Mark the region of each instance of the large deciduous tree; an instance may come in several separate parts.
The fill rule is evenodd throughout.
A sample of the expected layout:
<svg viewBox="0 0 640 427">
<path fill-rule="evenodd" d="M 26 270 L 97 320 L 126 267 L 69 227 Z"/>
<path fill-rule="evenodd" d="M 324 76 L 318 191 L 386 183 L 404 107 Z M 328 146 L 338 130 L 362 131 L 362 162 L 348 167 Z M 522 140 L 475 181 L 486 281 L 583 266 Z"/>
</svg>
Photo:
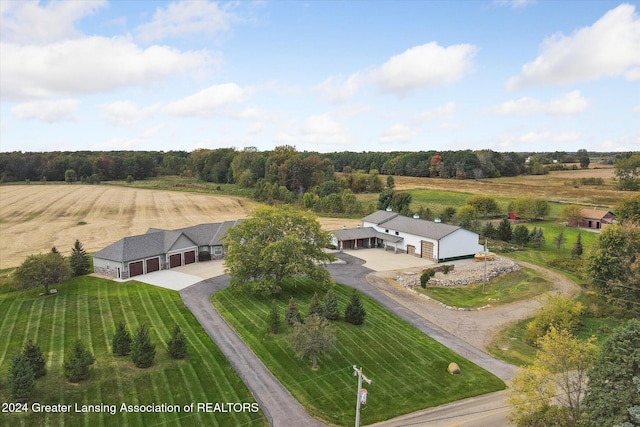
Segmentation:
<svg viewBox="0 0 640 427">
<path fill-rule="evenodd" d="M 601 231 L 587 261 L 587 269 L 591 276 L 594 288 L 604 297 L 609 299 L 611 303 L 618 307 L 640 313 L 640 224 L 628 222 L 626 223 L 609 225 Z"/>
<path fill-rule="evenodd" d="M 634 154 L 616 161 L 614 165 L 614 172 L 618 180 L 618 188 L 622 190 L 628 190 L 635 191 L 640 189 L 640 154 Z"/>
<path fill-rule="evenodd" d="M 610 426 L 634 421 L 628 409 L 640 405 L 640 394 L 634 381 L 634 377 L 640 377 L 640 320 L 634 319 L 614 331 L 604 343 L 597 359 L 588 374 L 589 386 L 584 402 L 584 406 L 589 426 Z"/>
<path fill-rule="evenodd" d="M 15 287 L 19 289 L 31 289 L 41 285 L 45 287 L 45 294 L 49 294 L 49 286 L 63 282 L 69 279 L 71 275 L 71 270 L 68 263 L 59 253 L 50 252 L 45 254 L 30 255 L 25 260 L 13 273 L 13 282 Z"/>
<path fill-rule="evenodd" d="M 332 280 L 323 265 L 334 258 L 322 250 L 330 244 L 329 234 L 321 230 L 320 225 L 311 213 L 297 210 L 291 207 L 274 208 L 266 207 L 254 210 L 253 217 L 240 223 L 227 231 L 224 239 L 227 252 L 225 264 L 227 272 L 231 275 L 231 286 L 239 286 L 252 282 L 257 291 L 263 294 L 278 293 L 284 278 L 303 275 L 321 284 L 329 284 Z"/>
<path fill-rule="evenodd" d="M 290 337 L 290 343 L 298 358 L 309 356 L 312 361 L 312 369 L 318 369 L 317 362 L 317 356 L 335 347 L 336 333 L 332 326 L 328 320 L 316 314 L 307 317 L 304 324 L 296 323 Z"/>
<path fill-rule="evenodd" d="M 623 200 L 617 205 L 615 210 L 616 218 L 621 221 L 627 221 L 640 222 L 640 192 L 630 197 L 628 197 Z"/>
</svg>

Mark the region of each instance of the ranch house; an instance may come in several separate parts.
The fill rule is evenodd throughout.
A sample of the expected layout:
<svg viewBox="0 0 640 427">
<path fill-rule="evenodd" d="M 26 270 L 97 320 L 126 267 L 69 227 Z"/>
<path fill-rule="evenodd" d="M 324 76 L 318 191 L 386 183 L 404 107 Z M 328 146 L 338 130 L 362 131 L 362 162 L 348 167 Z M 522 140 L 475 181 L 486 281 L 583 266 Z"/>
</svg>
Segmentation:
<svg viewBox="0 0 640 427">
<path fill-rule="evenodd" d="M 203 260 L 218 259 L 224 256 L 222 238 L 226 230 L 239 221 L 227 221 L 220 223 L 211 223 L 173 230 L 166 230 L 151 228 L 145 234 L 126 237 L 98 251 L 93 255 L 94 269 L 96 273 L 110 277 L 125 279 L 139 275 L 189 264 Z"/>
<path fill-rule="evenodd" d="M 607 210 L 587 209 L 581 210 L 582 219 L 578 225 L 580 227 L 599 230 L 605 225 L 612 224 L 615 220 L 615 215 L 611 212 Z"/>
<path fill-rule="evenodd" d="M 386 250 L 392 250 L 396 253 L 405 253 L 437 262 L 471 257 L 485 249 L 478 243 L 479 239 L 478 234 L 458 226 L 423 220 L 416 217 L 410 218 L 388 210 L 384 211 L 380 210 L 367 216 L 362 219 L 363 224 L 354 229 L 345 229 L 333 231 L 334 245 L 339 249 L 352 249 L 382 247 Z"/>
</svg>

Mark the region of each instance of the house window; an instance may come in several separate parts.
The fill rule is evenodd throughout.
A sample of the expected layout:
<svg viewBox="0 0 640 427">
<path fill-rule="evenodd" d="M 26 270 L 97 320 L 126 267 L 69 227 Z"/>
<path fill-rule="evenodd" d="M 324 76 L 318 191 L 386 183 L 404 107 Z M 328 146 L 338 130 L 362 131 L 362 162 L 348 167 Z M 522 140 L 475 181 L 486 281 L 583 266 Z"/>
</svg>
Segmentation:
<svg viewBox="0 0 640 427">
<path fill-rule="evenodd" d="M 398 230 L 397 232 L 396 230 L 395 235 L 397 235 L 398 237 L 399 233 Z"/>
<path fill-rule="evenodd" d="M 385 229 L 385 233 L 389 233 L 389 230 L 387 229 Z"/>
<path fill-rule="evenodd" d="M 213 248 L 213 254 L 217 256 L 222 255 L 222 247 L 218 246 L 217 246 Z"/>
</svg>

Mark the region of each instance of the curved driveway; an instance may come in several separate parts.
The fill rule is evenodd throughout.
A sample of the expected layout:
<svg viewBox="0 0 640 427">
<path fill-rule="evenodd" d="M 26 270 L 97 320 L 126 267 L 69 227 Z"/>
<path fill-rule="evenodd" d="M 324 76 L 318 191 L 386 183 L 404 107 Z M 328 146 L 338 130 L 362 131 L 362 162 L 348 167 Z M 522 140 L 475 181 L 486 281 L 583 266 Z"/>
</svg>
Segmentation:
<svg viewBox="0 0 640 427">
<path fill-rule="evenodd" d="M 210 300 L 213 293 L 226 287 L 230 278 L 225 275 L 205 280 L 179 291 L 182 299 L 187 306 L 230 362 L 235 370 L 247 386 L 261 407 L 272 426 L 322 426 L 322 424 L 307 414 L 303 408 L 279 382 L 213 307 Z M 347 264 L 332 264 L 326 267 L 333 278 L 338 282 L 357 289 L 437 341 L 492 373 L 507 382 L 514 376 L 514 367 L 469 344 L 425 319 L 405 301 L 401 301 L 403 295 L 397 295 L 393 298 L 367 282 L 366 276 L 373 271 L 363 266 L 364 260 L 343 253 L 335 254 Z"/>
<path fill-rule="evenodd" d="M 181 290 L 180 294 L 185 304 L 194 315 L 212 339 L 230 362 L 236 372 L 247 386 L 260 406 L 272 426 L 323 426 L 323 424 L 312 418 L 271 373 L 214 308 L 210 301 L 213 293 L 228 286 L 229 280 L 228 274 L 205 280 Z"/>
</svg>

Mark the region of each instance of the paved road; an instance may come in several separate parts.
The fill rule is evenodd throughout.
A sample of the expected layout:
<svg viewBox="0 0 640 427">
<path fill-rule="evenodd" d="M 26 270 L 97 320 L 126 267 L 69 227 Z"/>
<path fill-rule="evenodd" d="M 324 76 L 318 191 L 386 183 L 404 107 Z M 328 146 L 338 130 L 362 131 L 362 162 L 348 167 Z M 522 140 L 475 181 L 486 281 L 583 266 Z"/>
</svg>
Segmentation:
<svg viewBox="0 0 640 427">
<path fill-rule="evenodd" d="M 462 340 L 429 321 L 419 314 L 419 310 L 424 310 L 424 305 L 413 304 L 402 299 L 411 299 L 405 294 L 396 294 L 393 298 L 376 287 L 368 284 L 366 276 L 373 271 L 365 267 L 361 259 L 342 253 L 336 253 L 335 255 L 347 263 L 345 264 L 334 264 L 327 266 L 328 270 L 336 282 L 342 283 L 360 291 L 437 341 L 497 376 L 504 381 L 512 379 L 515 372 L 514 366 L 496 358 Z"/>
<path fill-rule="evenodd" d="M 226 287 L 230 278 L 226 275 L 205 280 L 180 291 L 180 295 L 185 304 L 194 315 L 223 353 L 251 392 L 263 411 L 272 426 L 307 426 L 311 427 L 324 425 L 308 415 L 303 408 L 279 382 L 213 307 L 210 300 L 213 293 Z"/>
</svg>

